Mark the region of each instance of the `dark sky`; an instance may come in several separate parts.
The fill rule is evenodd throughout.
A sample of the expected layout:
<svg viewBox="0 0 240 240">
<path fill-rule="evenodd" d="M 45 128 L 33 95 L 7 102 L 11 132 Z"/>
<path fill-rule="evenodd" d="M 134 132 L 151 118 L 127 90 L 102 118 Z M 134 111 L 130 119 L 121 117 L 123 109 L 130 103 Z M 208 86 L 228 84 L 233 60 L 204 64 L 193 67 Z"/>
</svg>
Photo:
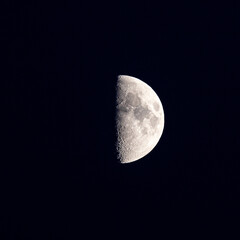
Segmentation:
<svg viewBox="0 0 240 240">
<path fill-rule="evenodd" d="M 195 227 L 209 227 L 239 216 L 240 187 L 239 136 L 237 129 L 239 122 L 239 53 L 237 49 L 239 42 L 239 10 L 237 4 L 225 3 L 212 4 L 207 1 L 159 1 L 154 4 L 148 1 L 144 3 L 125 1 L 106 3 L 99 1 L 72 2 L 38 3 L 34 1 L 26 3 L 9 1 L 3 16 L 8 24 L 3 31 L 7 49 L 6 62 L 10 65 L 4 81 L 3 138 L 4 142 L 1 161 L 1 190 L 2 200 L 0 226 L 1 239 L 76 239 L 85 232 L 90 235 L 108 233 L 114 239 L 117 234 L 126 235 L 129 230 L 140 232 L 144 231 L 156 233 L 186 231 Z M 151 86 L 161 99 L 165 113 L 165 127 L 161 139 L 152 152 L 142 159 L 134 163 L 122 165 L 117 162 L 114 147 L 115 136 L 114 123 L 116 78 L 121 73 L 139 78 Z"/>
</svg>

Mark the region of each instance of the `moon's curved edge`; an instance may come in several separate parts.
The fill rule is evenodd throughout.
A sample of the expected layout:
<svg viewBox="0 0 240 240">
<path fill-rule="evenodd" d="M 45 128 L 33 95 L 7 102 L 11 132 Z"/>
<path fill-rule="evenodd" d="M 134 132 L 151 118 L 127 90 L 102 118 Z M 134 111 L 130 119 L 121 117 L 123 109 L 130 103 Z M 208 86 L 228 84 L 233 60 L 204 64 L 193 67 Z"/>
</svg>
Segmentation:
<svg viewBox="0 0 240 240">
<path fill-rule="evenodd" d="M 162 123 L 163 127 L 159 137 L 155 144 L 150 148 L 148 149 L 149 151 L 145 154 L 142 156 L 136 157 L 129 160 L 130 159 L 126 159 L 126 155 L 124 158 L 124 154 L 120 148 L 122 147 L 119 141 L 123 141 L 124 140 L 119 137 L 120 134 L 117 132 L 117 138 L 115 144 L 115 145 L 117 152 L 117 158 L 119 161 L 119 162 L 123 164 L 128 163 L 134 162 L 142 158 L 152 151 L 159 141 L 162 135 L 164 126 L 165 124 L 165 116 L 163 106 L 161 101 L 156 92 L 147 84 L 143 81 L 135 77 L 130 76 L 126 75 L 118 75 L 117 80 L 116 89 L 115 87 L 117 97 L 116 102 L 118 101 L 118 97 L 120 89 L 119 90 L 119 86 L 122 81 L 125 82 L 129 81 L 129 80 L 138 84 L 140 84 L 149 89 L 157 98 L 158 99 L 161 106 L 163 116 L 162 117 Z M 117 131 L 119 130 L 117 125 L 117 107 L 115 110 L 115 124 Z"/>
</svg>

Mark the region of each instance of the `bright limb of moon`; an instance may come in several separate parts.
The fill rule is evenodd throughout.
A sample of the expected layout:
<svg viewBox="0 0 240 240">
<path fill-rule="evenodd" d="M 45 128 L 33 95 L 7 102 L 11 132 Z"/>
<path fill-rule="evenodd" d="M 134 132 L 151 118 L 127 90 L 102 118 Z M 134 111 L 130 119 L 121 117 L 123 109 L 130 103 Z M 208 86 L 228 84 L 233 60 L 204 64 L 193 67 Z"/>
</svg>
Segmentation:
<svg viewBox="0 0 240 240">
<path fill-rule="evenodd" d="M 119 74 L 117 82 L 116 118 L 117 137 L 117 141 L 116 145 L 119 159 L 121 163 L 129 163 L 138 160 L 148 154 L 157 144 L 162 134 L 164 126 L 164 113 L 161 101 L 152 88 L 144 82 L 134 77 Z"/>
</svg>

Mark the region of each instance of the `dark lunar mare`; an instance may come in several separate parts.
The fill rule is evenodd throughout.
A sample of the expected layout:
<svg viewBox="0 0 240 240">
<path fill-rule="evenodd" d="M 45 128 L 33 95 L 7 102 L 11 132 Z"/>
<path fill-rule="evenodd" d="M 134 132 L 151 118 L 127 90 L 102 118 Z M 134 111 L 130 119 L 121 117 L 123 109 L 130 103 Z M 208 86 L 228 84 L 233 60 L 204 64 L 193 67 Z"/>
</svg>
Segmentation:
<svg viewBox="0 0 240 240">
<path fill-rule="evenodd" d="M 134 109 L 134 115 L 136 119 L 142 122 L 144 118 L 147 118 L 147 120 L 150 116 L 150 109 L 149 111 L 148 107 L 145 107 L 141 106 Z"/>
<path fill-rule="evenodd" d="M 141 100 L 138 95 L 131 92 L 129 92 L 126 97 L 126 101 L 125 104 L 128 105 L 132 106 L 133 107 L 139 107 L 137 106 L 141 105 Z"/>
</svg>

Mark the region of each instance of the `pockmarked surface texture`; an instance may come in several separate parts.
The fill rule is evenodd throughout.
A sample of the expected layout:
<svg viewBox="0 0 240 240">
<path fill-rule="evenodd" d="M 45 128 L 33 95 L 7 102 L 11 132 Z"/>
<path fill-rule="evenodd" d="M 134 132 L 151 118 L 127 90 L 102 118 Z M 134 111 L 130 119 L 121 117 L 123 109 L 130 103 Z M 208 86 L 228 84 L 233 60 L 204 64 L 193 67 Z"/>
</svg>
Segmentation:
<svg viewBox="0 0 240 240">
<path fill-rule="evenodd" d="M 117 82 L 116 116 L 117 140 L 116 146 L 117 148 L 118 158 L 121 163 L 129 163 L 137 160 L 148 154 L 157 144 L 162 134 L 164 126 L 164 113 L 161 101 L 157 95 L 151 87 L 142 81 L 136 78 L 125 75 L 119 75 Z"/>
</svg>

